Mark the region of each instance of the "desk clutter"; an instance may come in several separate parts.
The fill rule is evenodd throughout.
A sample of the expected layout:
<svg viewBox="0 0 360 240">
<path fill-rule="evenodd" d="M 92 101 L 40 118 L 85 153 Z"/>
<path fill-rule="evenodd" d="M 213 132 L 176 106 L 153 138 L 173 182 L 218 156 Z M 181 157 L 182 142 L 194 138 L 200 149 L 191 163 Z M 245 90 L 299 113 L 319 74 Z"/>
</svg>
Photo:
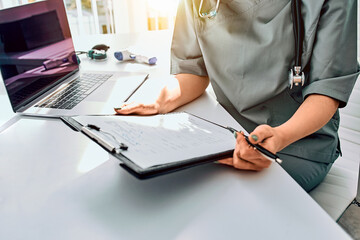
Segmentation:
<svg viewBox="0 0 360 240">
<path fill-rule="evenodd" d="M 150 65 L 155 65 L 157 61 L 157 57 L 149 57 L 133 53 L 127 50 L 122 50 L 124 51 L 118 51 L 114 52 L 114 58 L 121 62 L 132 61 L 138 63 L 144 63 Z M 88 51 L 87 52 L 83 51 L 76 51 L 76 55 L 86 54 L 88 58 L 95 60 L 105 60 L 107 57 L 107 52 L 110 47 L 104 44 L 97 44 Z M 71 57 L 63 58 L 68 62 L 70 58 L 72 61 L 76 61 L 71 59 L 75 58 L 72 55 Z M 61 64 L 65 60 L 61 59 L 57 61 Z M 78 57 L 77 58 L 79 64 L 81 62 L 80 61 Z"/>
</svg>

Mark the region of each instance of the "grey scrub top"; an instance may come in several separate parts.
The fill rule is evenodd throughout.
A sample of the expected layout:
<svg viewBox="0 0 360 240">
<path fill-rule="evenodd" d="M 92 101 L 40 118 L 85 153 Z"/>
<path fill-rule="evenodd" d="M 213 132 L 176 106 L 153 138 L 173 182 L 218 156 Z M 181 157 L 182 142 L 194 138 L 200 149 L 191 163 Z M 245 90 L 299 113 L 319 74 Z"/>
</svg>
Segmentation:
<svg viewBox="0 0 360 240">
<path fill-rule="evenodd" d="M 282 124 L 292 116 L 309 94 L 321 94 L 340 100 L 340 107 L 345 107 L 359 73 L 357 61 L 357 0 L 302 0 L 302 15 L 305 31 L 303 46 L 302 64 L 306 77 L 306 85 L 290 90 L 288 86 L 289 72 L 294 63 L 295 52 L 290 0 L 221 0 L 217 16 L 211 20 L 198 17 L 199 0 L 182 0 L 179 5 L 173 37 L 171 59 L 171 74 L 187 73 L 209 77 L 218 100 L 249 133 L 259 124 L 267 124 L 274 127 Z M 319 131 L 292 144 L 281 151 L 282 153 L 313 161 L 329 163 L 334 162 L 341 152 L 337 131 L 339 126 L 339 115 L 338 110 L 331 120 Z M 215 6 L 217 0 L 204 0 L 203 13 Z"/>
</svg>

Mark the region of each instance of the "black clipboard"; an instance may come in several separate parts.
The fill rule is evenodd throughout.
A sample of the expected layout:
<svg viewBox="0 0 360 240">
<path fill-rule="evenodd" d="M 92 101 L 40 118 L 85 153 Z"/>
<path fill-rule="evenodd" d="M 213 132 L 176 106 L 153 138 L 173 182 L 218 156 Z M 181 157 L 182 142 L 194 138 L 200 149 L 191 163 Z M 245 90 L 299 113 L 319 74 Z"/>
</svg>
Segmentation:
<svg viewBox="0 0 360 240">
<path fill-rule="evenodd" d="M 208 163 L 228 157 L 232 157 L 235 145 L 235 141 L 232 133 L 226 129 L 221 128 L 218 124 L 211 122 L 207 120 L 185 112 L 181 112 L 179 113 L 173 113 L 161 115 L 147 116 L 138 116 L 138 118 L 146 119 L 153 118 L 156 116 L 163 116 L 166 122 L 168 116 L 176 114 L 183 114 L 180 116 L 187 116 L 192 118 L 196 118 L 199 122 L 210 124 L 212 128 L 222 129 L 220 130 L 225 132 L 222 137 L 226 134 L 226 141 L 230 141 L 233 143 L 231 149 L 228 142 L 228 147 L 222 151 L 191 157 L 178 161 L 159 164 L 144 168 L 135 161 L 126 156 L 127 149 L 122 149 L 114 147 L 116 144 L 110 147 L 102 141 L 101 137 L 105 137 L 106 134 L 108 139 L 115 138 L 107 132 L 101 132 L 100 129 L 104 128 L 98 122 L 97 125 L 89 124 L 85 126 L 86 124 L 77 121 L 76 117 L 61 117 L 61 120 L 72 129 L 76 131 L 81 132 L 94 141 L 110 154 L 120 160 L 120 166 L 139 179 L 145 179 L 181 170 L 203 164 Z M 127 118 L 127 116 L 108 115 L 110 116 L 87 116 L 91 119 L 103 118 L 107 123 L 116 121 L 121 122 L 122 120 Z M 91 129 L 93 134 L 89 133 L 87 129 Z M 118 140 L 119 145 L 124 143 L 119 141 Z M 173 117 L 171 121 L 175 121 Z M 144 159 L 148 156 L 144 155 Z M 126 148 L 128 147 L 125 142 Z"/>
</svg>

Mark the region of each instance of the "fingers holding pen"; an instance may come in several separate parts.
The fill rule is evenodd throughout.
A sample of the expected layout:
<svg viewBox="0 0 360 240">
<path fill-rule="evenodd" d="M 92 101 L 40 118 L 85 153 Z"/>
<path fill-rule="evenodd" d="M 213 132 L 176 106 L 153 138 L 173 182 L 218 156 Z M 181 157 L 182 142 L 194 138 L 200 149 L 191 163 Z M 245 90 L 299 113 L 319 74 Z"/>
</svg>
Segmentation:
<svg viewBox="0 0 360 240">
<path fill-rule="evenodd" d="M 237 132 L 235 149 L 232 158 L 228 158 L 218 161 L 220 163 L 232 166 L 238 169 L 248 170 L 259 171 L 270 166 L 271 163 L 272 162 L 262 156 L 259 152 L 250 145 L 249 145 L 244 136 L 244 133 L 240 132 Z"/>
<path fill-rule="evenodd" d="M 250 133 L 249 140 L 252 144 L 258 144 L 263 142 L 267 139 L 268 139 L 274 136 L 273 128 L 268 125 L 264 125 L 258 125 L 260 126 L 256 127 L 252 133 Z"/>
<path fill-rule="evenodd" d="M 239 168 L 253 170 L 257 170 L 257 171 L 270 166 L 272 162 L 262 156 L 253 146 L 249 145 L 249 144 L 246 140 L 243 133 L 240 134 L 238 134 L 236 148 L 235 146 L 234 157 L 234 167 Z"/>
</svg>

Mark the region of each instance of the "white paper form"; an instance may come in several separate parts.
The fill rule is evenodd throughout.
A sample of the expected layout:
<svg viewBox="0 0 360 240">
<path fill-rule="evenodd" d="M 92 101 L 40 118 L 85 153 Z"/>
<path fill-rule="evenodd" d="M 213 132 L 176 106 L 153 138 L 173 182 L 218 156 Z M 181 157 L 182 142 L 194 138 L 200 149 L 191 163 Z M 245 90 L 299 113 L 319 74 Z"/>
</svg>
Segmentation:
<svg viewBox="0 0 360 240">
<path fill-rule="evenodd" d="M 233 150 L 235 146 L 235 140 L 232 133 L 228 130 L 186 113 L 171 113 L 171 114 L 148 116 L 82 116 L 74 117 L 74 119 L 83 125 L 92 124 L 100 127 L 102 132 L 106 132 L 107 140 L 112 140 L 110 134 L 117 139 L 118 143 L 123 143 L 128 146 L 128 150 L 122 152 L 123 155 L 142 168 L 148 168 L 153 166 L 176 162 L 223 152 Z"/>
</svg>

